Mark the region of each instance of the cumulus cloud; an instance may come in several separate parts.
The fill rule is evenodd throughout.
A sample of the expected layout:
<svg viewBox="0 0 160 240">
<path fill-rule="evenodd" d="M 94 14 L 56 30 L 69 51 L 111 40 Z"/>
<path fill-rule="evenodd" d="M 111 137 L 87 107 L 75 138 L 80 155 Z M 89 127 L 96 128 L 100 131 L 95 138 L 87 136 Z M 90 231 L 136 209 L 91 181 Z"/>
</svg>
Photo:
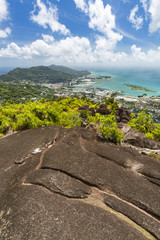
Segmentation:
<svg viewBox="0 0 160 240">
<path fill-rule="evenodd" d="M 29 59 L 37 56 L 43 58 L 50 58 L 54 59 L 54 62 L 73 62 L 84 61 L 84 59 L 89 59 L 90 51 L 90 43 L 88 39 L 83 37 L 82 38 L 78 37 L 68 37 L 59 41 L 54 40 L 53 36 L 44 35 L 43 34 L 42 39 L 39 39 L 33 42 L 29 45 L 25 45 L 21 47 L 20 47 L 15 43 L 8 44 L 7 48 L 2 48 L 0 51 L 0 57 L 21 58 Z"/>
<path fill-rule="evenodd" d="M 47 43 L 52 43 L 54 41 L 54 37 L 49 35 L 42 34 L 42 36 L 43 40 Z"/>
<path fill-rule="evenodd" d="M 8 19 L 9 12 L 8 11 L 8 5 L 6 1 L 7 0 L 0 0 L 0 23 L 3 21 Z"/>
<path fill-rule="evenodd" d="M 89 0 L 87 5 L 86 0 L 74 0 L 75 3 L 77 8 L 81 9 L 84 13 L 88 15 L 89 19 L 89 23 L 88 24 L 90 28 L 101 33 L 102 34 L 108 39 L 108 44 L 113 48 L 116 46 L 117 42 L 122 40 L 123 36 L 120 33 L 116 32 L 115 16 L 113 15 L 112 10 L 110 5 L 108 3 L 105 7 L 102 0 L 94 0 L 96 1 Z"/>
<path fill-rule="evenodd" d="M 149 12 L 151 16 L 151 21 L 149 27 L 150 34 L 151 33 L 153 33 L 160 29 L 160 1 L 158 0 L 151 0 L 150 6 L 149 8 Z"/>
<path fill-rule="evenodd" d="M 44 28 L 46 28 L 50 27 L 53 32 L 60 32 L 60 33 L 65 35 L 69 34 L 69 30 L 66 27 L 66 26 L 60 23 L 59 24 L 58 17 L 58 10 L 56 6 L 53 6 L 48 0 L 48 7 L 43 1 L 39 0 L 36 0 L 36 5 L 35 3 L 34 9 L 31 13 L 31 20 Z M 37 12 L 38 10 L 38 14 Z"/>
<path fill-rule="evenodd" d="M 9 28 L 7 28 L 3 30 L 0 30 L 0 38 L 7 38 L 11 33 L 11 29 Z"/>
<path fill-rule="evenodd" d="M 111 50 L 109 40 L 101 36 L 98 35 L 93 45 L 87 38 L 83 37 L 67 37 L 59 41 L 55 40 L 53 36 L 43 34 L 41 39 L 38 39 L 30 44 L 22 46 L 20 46 L 13 42 L 9 44 L 6 48 L 2 48 L 0 51 L 0 58 L 9 60 L 10 59 L 19 60 L 22 64 L 29 60 L 32 64 L 38 60 L 39 64 L 46 64 L 48 65 L 54 63 L 62 65 L 68 65 L 86 67 L 98 67 L 102 68 L 112 66 L 116 66 L 116 68 L 121 66 L 125 67 L 130 66 L 159 66 L 160 62 L 160 46 L 155 50 L 151 49 L 145 52 L 139 47 L 135 45 L 131 46 L 131 50 L 130 55 L 124 52 L 116 51 Z"/>
<path fill-rule="evenodd" d="M 136 63 L 140 65 L 141 66 L 146 66 L 155 68 L 159 67 L 160 61 L 160 47 L 156 47 L 158 48 L 154 50 L 153 49 L 149 49 L 149 50 L 145 52 L 140 48 L 135 45 L 134 44 L 131 48 L 131 51 L 132 55 L 130 57 L 130 62 L 133 62 L 134 65 L 136 65 Z"/>
<path fill-rule="evenodd" d="M 135 29 L 136 27 L 136 30 L 140 30 L 138 29 L 142 28 L 143 22 L 143 17 L 141 16 L 139 17 L 136 15 L 139 9 L 138 5 L 136 5 L 131 11 L 130 13 L 129 20 L 132 24 Z"/>
<path fill-rule="evenodd" d="M 87 14 L 88 12 L 88 6 L 85 0 L 74 0 L 75 3 L 77 8 L 82 9 L 80 10 Z"/>
<path fill-rule="evenodd" d="M 89 15 L 90 19 L 89 23 L 89 27 L 93 29 L 97 30 L 105 35 L 107 38 L 116 43 L 122 39 L 122 35 L 112 30 L 116 28 L 115 21 L 115 16 L 112 14 L 111 7 L 108 3 L 105 8 L 102 0 L 97 0 L 93 3 L 92 1 L 89 1 Z"/>
<path fill-rule="evenodd" d="M 135 44 L 131 46 L 131 49 L 132 55 L 135 59 L 136 60 L 145 60 L 146 59 L 146 55 L 143 51 L 142 53 L 142 49 L 137 47 Z"/>
<path fill-rule="evenodd" d="M 0 0 L 0 24 L 1 26 L 2 22 L 8 20 L 9 16 L 8 8 L 8 4 L 7 4 L 6 0 Z M 11 31 L 12 30 L 8 27 L 4 29 L 2 29 L 4 30 L 0 29 L 0 38 L 6 38 L 10 35 Z"/>
</svg>

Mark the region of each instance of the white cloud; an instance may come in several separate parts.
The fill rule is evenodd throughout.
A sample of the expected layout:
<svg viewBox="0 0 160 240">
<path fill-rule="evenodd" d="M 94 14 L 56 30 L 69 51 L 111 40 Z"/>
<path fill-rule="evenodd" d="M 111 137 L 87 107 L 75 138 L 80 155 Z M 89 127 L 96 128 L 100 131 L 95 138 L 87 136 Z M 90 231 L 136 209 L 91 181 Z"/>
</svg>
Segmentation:
<svg viewBox="0 0 160 240">
<path fill-rule="evenodd" d="M 144 9 L 146 13 L 148 9 L 148 0 L 140 0 L 140 4 L 141 2 Z"/>
<path fill-rule="evenodd" d="M 129 20 L 132 24 L 135 29 L 136 27 L 136 30 L 140 30 L 138 29 L 142 28 L 143 22 L 143 17 L 141 16 L 139 17 L 136 15 L 139 9 L 138 5 L 136 5 L 131 11 L 130 13 Z"/>
<path fill-rule="evenodd" d="M 56 6 L 54 6 L 49 2 L 48 1 L 48 6 L 45 5 L 43 1 L 39 0 L 36 0 L 35 8 L 34 9 L 31 13 L 31 20 L 36 23 L 43 27 L 44 28 L 48 28 L 48 26 L 50 27 L 53 32 L 59 32 L 65 35 L 69 34 L 69 30 L 66 27 L 66 26 L 58 22 L 58 10 Z M 36 14 L 36 12 L 38 9 L 38 14 Z"/>
<path fill-rule="evenodd" d="M 120 33 L 116 32 L 115 16 L 113 15 L 112 10 L 110 5 L 108 3 L 105 7 L 102 0 L 98 0 L 92 1 L 94 0 L 89 0 L 87 5 L 86 0 L 74 0 L 75 3 L 77 8 L 81 9 L 89 18 L 89 22 L 88 24 L 90 28 L 103 34 L 107 41 L 108 45 L 112 48 L 114 48 L 116 46 L 117 42 L 122 40 L 123 36 Z"/>
<path fill-rule="evenodd" d="M 14 43 L 9 44 L 6 48 L 2 48 L 0 51 L 0 57 L 23 58 L 27 59 L 36 57 L 37 56 L 40 58 L 46 58 L 46 59 L 50 58 L 54 59 L 54 62 L 73 62 L 71 63 L 80 61 L 78 62 L 84 61 L 84 59 L 89 59 L 90 51 L 90 43 L 88 39 L 83 37 L 82 38 L 78 37 L 68 37 L 59 41 L 55 41 L 53 37 L 46 35 L 42 35 L 43 39 L 39 39 L 33 42 L 29 45 L 25 45 L 21 47 Z"/>
<path fill-rule="evenodd" d="M 2 22 L 8 20 L 9 16 L 8 7 L 7 1 L 5 0 L 0 0 L 0 24 L 2 24 Z M 11 31 L 12 30 L 8 27 L 4 29 L 2 29 L 4 30 L 0 29 L 0 38 L 6 38 L 10 35 Z"/>
<path fill-rule="evenodd" d="M 158 0 L 151 0 L 150 6 L 149 8 L 149 12 L 151 15 L 151 22 L 149 26 L 149 29 L 150 33 L 153 33 L 160 29 L 160 1 Z"/>
<path fill-rule="evenodd" d="M 145 19 L 147 22 L 148 17 L 149 13 L 148 15 L 149 1 L 151 0 L 140 0 L 140 4 L 141 3 L 145 13 Z"/>
<path fill-rule="evenodd" d="M 0 30 L 0 38 L 7 38 L 11 33 L 11 29 L 9 28 L 7 28 L 3 30 Z"/>
<path fill-rule="evenodd" d="M 8 5 L 6 1 L 7 0 L 0 0 L 0 23 L 3 21 L 8 19 L 9 12 L 8 11 Z"/>
<path fill-rule="evenodd" d="M 54 40 L 53 36 L 42 34 L 42 36 L 43 40 L 47 43 L 52 43 Z"/>
<path fill-rule="evenodd" d="M 102 33 L 109 39 L 113 42 L 116 43 L 119 41 L 123 38 L 120 34 L 112 30 L 116 28 L 115 21 L 115 16 L 112 14 L 111 7 L 108 3 L 105 8 L 102 0 L 97 0 L 93 3 L 92 1 L 89 1 L 89 16 L 90 18 L 89 27 Z"/>
<path fill-rule="evenodd" d="M 135 59 L 136 60 L 145 60 L 146 59 L 146 55 L 144 52 L 143 53 L 141 48 L 137 48 L 137 47 L 135 44 L 131 46 L 131 49 L 132 55 Z"/>
<path fill-rule="evenodd" d="M 0 50 L 0 59 L 9 61 L 9 59 L 14 59 L 14 62 L 19 61 L 20 65 L 30 62 L 33 66 L 37 61 L 39 64 L 48 65 L 54 63 L 56 64 L 65 65 L 85 67 L 93 67 L 102 68 L 112 66 L 120 67 L 147 66 L 159 67 L 160 61 L 160 46 L 156 50 L 151 49 L 145 53 L 141 48 L 134 45 L 131 48 L 131 55 L 124 52 L 118 52 L 111 50 L 112 46 L 110 46 L 111 42 L 106 38 L 101 36 L 97 36 L 95 43 L 91 44 L 87 38 L 83 37 L 67 37 L 58 41 L 53 38 L 53 36 L 46 35 L 42 34 L 42 39 L 38 39 L 30 44 L 19 47 L 16 43 L 13 42 L 6 47 Z"/>
<path fill-rule="evenodd" d="M 74 0 L 75 3 L 77 8 L 81 9 L 83 12 L 87 14 L 88 12 L 88 5 L 87 5 L 85 0 Z"/>
</svg>

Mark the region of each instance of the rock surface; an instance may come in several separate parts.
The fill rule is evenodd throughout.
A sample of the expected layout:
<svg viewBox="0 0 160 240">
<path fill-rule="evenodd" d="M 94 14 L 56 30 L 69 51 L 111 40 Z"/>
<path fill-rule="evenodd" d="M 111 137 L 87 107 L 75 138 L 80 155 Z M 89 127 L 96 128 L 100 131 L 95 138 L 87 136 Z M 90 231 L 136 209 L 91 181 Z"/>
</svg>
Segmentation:
<svg viewBox="0 0 160 240">
<path fill-rule="evenodd" d="M 142 148 L 146 148 L 154 150 L 160 149 L 160 142 L 157 141 L 152 139 L 147 138 L 144 134 L 137 130 L 133 129 L 129 126 L 125 124 L 120 125 L 122 126 L 119 125 L 120 128 L 123 133 L 124 137 L 124 142 L 135 146 L 138 147 Z"/>
<path fill-rule="evenodd" d="M 80 128 L 67 129 L 51 126 L 33 130 L 29 130 L 0 139 L 0 209 L 0 240 L 7 240 L 81 240 L 137 240 L 160 239 L 160 161 L 126 147 L 122 147 L 111 143 L 106 142 L 96 136 L 95 130 Z"/>
</svg>

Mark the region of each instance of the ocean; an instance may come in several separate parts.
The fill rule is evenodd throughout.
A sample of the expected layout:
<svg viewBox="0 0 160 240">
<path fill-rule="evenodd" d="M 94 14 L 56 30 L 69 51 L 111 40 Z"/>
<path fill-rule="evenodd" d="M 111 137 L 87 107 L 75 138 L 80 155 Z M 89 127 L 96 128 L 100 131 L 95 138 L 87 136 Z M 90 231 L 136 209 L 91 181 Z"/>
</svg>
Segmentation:
<svg viewBox="0 0 160 240">
<path fill-rule="evenodd" d="M 105 79 L 101 79 L 95 80 L 95 84 L 93 84 L 89 87 L 93 88 L 93 87 L 105 89 L 113 91 L 122 90 L 124 95 L 136 97 L 146 94 L 148 96 L 146 97 L 156 96 L 160 96 L 160 70 L 115 70 L 111 69 L 113 70 L 106 70 L 102 71 L 96 70 L 91 71 L 92 75 L 101 76 L 111 76 L 110 80 Z M 142 90 L 133 90 L 129 87 L 123 84 L 135 85 L 141 87 L 147 88 L 147 89 L 155 91 L 156 92 L 149 92 Z M 0 66 L 0 74 L 3 74 L 8 72 L 12 69 L 10 68 L 1 68 Z"/>
<path fill-rule="evenodd" d="M 160 96 L 160 71 L 143 70 L 132 71 L 134 70 L 125 70 L 121 71 L 111 70 L 104 71 L 91 71 L 93 76 L 94 75 L 107 76 L 111 76 L 111 80 L 101 79 L 95 80 L 95 82 L 99 82 L 90 86 L 90 87 L 94 87 L 106 89 L 114 91 L 119 90 L 123 91 L 124 95 L 137 97 L 146 94 L 148 98 L 149 97 L 154 96 Z M 149 92 L 142 90 L 133 90 L 129 87 L 123 84 L 135 85 L 141 87 L 147 88 L 147 89 L 155 91 L 156 92 Z"/>
</svg>

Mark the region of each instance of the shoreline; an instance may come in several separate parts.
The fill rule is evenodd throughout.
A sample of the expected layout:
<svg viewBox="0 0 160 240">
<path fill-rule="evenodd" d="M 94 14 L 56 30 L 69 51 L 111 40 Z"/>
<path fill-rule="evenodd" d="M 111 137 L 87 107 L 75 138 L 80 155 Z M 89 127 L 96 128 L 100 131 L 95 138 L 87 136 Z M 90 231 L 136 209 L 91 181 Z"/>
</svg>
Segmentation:
<svg viewBox="0 0 160 240">
<path fill-rule="evenodd" d="M 110 75 L 111 77 L 111 81 L 96 81 L 100 83 L 98 87 L 100 87 L 106 89 L 108 89 L 112 91 L 121 90 L 123 91 L 125 95 L 136 97 L 141 96 L 145 94 L 149 97 L 155 96 L 159 97 L 160 95 L 159 78 L 160 80 L 160 72 L 156 74 L 155 79 L 153 85 L 152 82 L 152 77 L 154 73 L 155 72 L 150 72 L 146 74 L 142 71 L 143 72 L 119 71 L 111 71 L 107 70 L 103 71 L 98 71 L 97 69 L 97 73 L 95 70 L 95 72 L 91 71 L 92 75 L 97 76 L 101 76 L 106 74 L 106 76 Z M 93 86 L 93 87 L 97 87 L 98 86 Z"/>
</svg>

